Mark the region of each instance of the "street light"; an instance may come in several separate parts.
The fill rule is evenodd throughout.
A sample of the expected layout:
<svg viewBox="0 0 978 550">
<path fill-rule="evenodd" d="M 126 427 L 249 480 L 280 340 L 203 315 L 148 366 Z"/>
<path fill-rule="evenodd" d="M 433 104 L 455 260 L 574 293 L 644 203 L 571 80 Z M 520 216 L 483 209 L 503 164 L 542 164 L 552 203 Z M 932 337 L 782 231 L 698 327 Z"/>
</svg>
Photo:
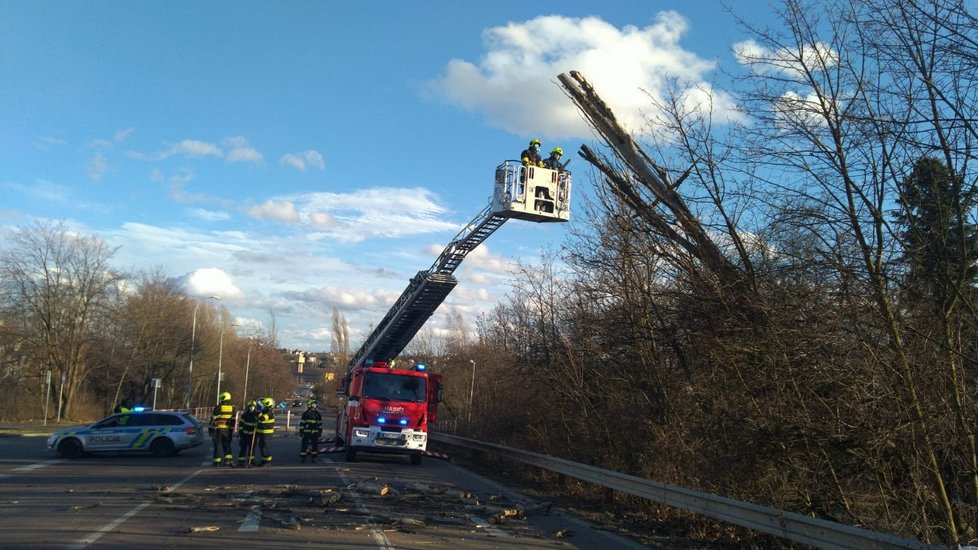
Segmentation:
<svg viewBox="0 0 978 550">
<path fill-rule="evenodd" d="M 189 369 L 188 376 L 188 386 L 187 390 L 185 408 L 189 409 L 191 400 L 192 390 L 192 383 L 193 361 L 194 353 L 195 335 L 197 311 L 202 301 L 198 300 L 194 308 L 192 326 L 192 334 Z M 221 300 L 217 295 L 208 297 L 208 299 Z"/>
<path fill-rule="evenodd" d="M 220 405 L 221 382 L 223 373 L 222 370 L 223 346 L 224 324 L 222 319 L 222 326 L 220 335 L 219 354 L 219 358 L 217 378 L 216 404 Z M 236 324 L 232 324 L 229 326 L 234 327 L 239 326 Z"/>
<path fill-rule="evenodd" d="M 244 381 L 244 385 L 242 410 L 244 410 L 246 406 L 247 398 L 248 382 L 250 367 L 250 357 L 253 345 L 254 345 L 254 338 L 251 337 L 247 355 L 246 368 L 245 378 Z"/>
<path fill-rule="evenodd" d="M 475 379 L 476 365 L 476 361 L 469 359 L 472 366 L 472 373 L 470 391 L 470 395 L 468 411 L 468 415 L 467 421 L 471 422 L 471 416 L 473 404 L 474 392 Z"/>
</svg>

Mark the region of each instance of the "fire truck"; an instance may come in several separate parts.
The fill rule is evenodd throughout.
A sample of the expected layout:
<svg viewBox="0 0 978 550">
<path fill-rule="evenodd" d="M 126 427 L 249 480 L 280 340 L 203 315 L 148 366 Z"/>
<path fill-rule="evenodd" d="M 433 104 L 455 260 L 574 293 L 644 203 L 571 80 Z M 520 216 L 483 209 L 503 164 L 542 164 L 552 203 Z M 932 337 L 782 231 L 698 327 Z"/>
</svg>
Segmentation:
<svg viewBox="0 0 978 550">
<path fill-rule="evenodd" d="M 536 222 L 567 222 L 570 215 L 571 174 L 567 171 L 522 165 L 519 161 L 508 160 L 496 167 L 492 199 L 488 205 L 455 236 L 429 269 L 417 272 L 398 299 L 353 356 L 337 389 L 341 401 L 336 424 L 336 439 L 344 448 L 346 461 L 356 461 L 358 451 L 368 452 L 408 454 L 412 464 L 419 465 L 426 450 L 429 430 L 437 418 L 437 407 L 442 391 L 441 376 L 428 372 L 423 362 L 397 369 L 395 359 L 427 321 L 458 283 L 453 274 L 467 254 L 483 242 L 507 220 L 513 218 Z"/>
</svg>

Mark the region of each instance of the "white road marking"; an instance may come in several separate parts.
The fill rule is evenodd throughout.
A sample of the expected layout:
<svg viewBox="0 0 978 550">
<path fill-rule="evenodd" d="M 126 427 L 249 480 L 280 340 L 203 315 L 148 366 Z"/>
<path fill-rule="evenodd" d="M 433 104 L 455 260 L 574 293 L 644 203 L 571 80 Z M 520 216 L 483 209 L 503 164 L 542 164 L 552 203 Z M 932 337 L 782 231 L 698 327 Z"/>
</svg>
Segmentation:
<svg viewBox="0 0 978 550">
<path fill-rule="evenodd" d="M 393 550 L 395 548 L 386 536 L 383 531 L 374 525 L 370 524 L 371 535 L 372 535 L 378 547 L 384 550 Z M 354 491 L 351 495 L 356 505 L 360 512 L 369 517 L 369 512 L 363 502 Z M 342 471 L 338 471 L 341 479 L 346 486 L 350 485 L 350 481 Z"/>
<path fill-rule="evenodd" d="M 46 467 L 51 465 L 60 463 L 65 461 L 63 460 L 55 460 L 51 461 L 26 465 L 11 469 L 14 471 L 31 471 Z"/>
<path fill-rule="evenodd" d="M 74 544 L 67 547 L 71 550 L 80 550 L 92 544 L 133 516 L 150 506 L 151 502 L 147 501 L 142 503 L 108 524 L 96 531 L 81 539 Z"/>
<path fill-rule="evenodd" d="M 150 506 L 151 502 L 147 501 L 140 504 L 113 521 L 87 536 L 80 539 L 74 544 L 68 547 L 71 550 L 80 550 L 100 539 L 101 537 L 110 532 L 133 516 Z M 201 473 L 203 470 L 198 470 L 168 488 L 166 492 L 172 492 L 176 490 L 185 483 Z"/>
<path fill-rule="evenodd" d="M 243 520 L 241 525 L 238 530 L 240 532 L 254 532 L 258 531 L 262 512 L 259 506 L 256 505 L 251 507 L 251 509 L 247 516 Z"/>
<path fill-rule="evenodd" d="M 480 528 L 491 535 L 499 537 L 511 537 L 512 535 L 491 525 L 488 521 L 483 518 L 469 514 L 468 518 L 476 528 Z"/>
</svg>

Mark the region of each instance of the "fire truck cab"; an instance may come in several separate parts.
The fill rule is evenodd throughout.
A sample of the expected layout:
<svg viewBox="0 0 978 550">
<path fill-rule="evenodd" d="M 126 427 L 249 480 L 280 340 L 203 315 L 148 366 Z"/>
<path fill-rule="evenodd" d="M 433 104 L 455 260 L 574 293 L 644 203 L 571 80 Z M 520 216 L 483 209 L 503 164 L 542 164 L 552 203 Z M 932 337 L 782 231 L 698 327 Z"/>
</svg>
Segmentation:
<svg viewBox="0 0 978 550">
<path fill-rule="evenodd" d="M 427 446 L 429 425 L 437 420 L 437 407 L 441 393 L 441 376 L 426 373 L 424 363 L 417 363 L 411 370 L 397 369 L 384 362 L 367 361 L 351 370 L 341 382 L 337 393 L 347 399 L 337 414 L 336 437 L 344 445 L 346 461 L 356 461 L 358 451 L 401 454 L 408 454 L 412 464 L 419 465 Z"/>
</svg>

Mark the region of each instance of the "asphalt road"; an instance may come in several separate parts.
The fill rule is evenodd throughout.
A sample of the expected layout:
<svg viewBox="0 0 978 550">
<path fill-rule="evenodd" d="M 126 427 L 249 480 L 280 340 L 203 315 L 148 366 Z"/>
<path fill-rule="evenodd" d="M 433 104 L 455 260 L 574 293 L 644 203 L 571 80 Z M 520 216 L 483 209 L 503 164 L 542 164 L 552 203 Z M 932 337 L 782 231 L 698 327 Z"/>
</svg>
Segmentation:
<svg viewBox="0 0 978 550">
<path fill-rule="evenodd" d="M 259 468 L 215 468 L 211 464 L 209 443 L 165 459 L 147 455 L 94 455 L 66 461 L 45 448 L 45 436 L 8 435 L 0 437 L 0 547 L 5 548 L 248 548 L 271 548 L 313 546 L 364 549 L 576 549 L 642 548 L 628 539 L 593 528 L 538 501 L 530 501 L 504 487 L 465 470 L 443 458 L 426 457 L 421 466 L 412 466 L 405 457 L 361 453 L 359 462 L 343 463 L 342 453 L 321 454 L 319 464 L 299 463 L 299 439 L 291 435 L 273 440 L 274 466 Z M 523 516 L 502 517 L 522 509 Z"/>
</svg>

